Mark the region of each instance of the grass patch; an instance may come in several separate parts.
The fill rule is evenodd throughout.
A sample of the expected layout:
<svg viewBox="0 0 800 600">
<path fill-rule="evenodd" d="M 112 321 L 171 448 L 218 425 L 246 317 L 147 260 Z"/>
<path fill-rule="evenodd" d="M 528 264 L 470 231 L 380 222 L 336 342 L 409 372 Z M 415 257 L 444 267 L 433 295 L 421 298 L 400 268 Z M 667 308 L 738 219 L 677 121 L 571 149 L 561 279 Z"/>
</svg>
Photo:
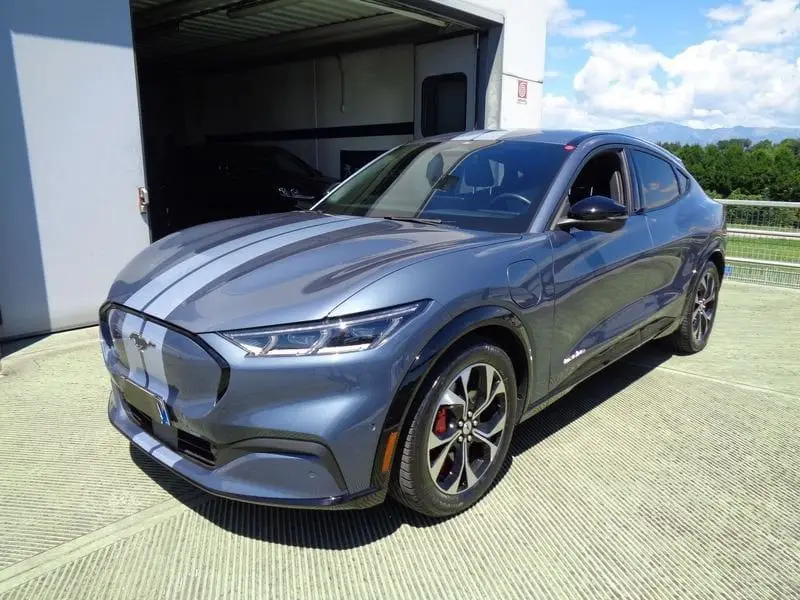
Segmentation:
<svg viewBox="0 0 800 600">
<path fill-rule="evenodd" d="M 728 239 L 727 254 L 732 257 L 771 260 L 800 263 L 800 239 L 770 238 L 743 237 L 729 234 Z"/>
</svg>

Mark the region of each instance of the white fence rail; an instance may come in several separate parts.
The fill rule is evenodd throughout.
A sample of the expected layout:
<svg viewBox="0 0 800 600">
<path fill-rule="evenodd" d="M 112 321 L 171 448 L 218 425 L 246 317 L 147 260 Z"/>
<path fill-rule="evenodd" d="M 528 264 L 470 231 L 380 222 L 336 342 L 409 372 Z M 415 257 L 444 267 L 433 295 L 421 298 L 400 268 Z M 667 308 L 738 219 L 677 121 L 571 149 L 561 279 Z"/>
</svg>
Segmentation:
<svg viewBox="0 0 800 600">
<path fill-rule="evenodd" d="M 727 253 L 727 276 L 732 279 L 770 285 L 800 288 L 800 202 L 787 202 L 756 200 L 728 200 L 718 199 L 727 209 L 728 248 Z"/>
</svg>

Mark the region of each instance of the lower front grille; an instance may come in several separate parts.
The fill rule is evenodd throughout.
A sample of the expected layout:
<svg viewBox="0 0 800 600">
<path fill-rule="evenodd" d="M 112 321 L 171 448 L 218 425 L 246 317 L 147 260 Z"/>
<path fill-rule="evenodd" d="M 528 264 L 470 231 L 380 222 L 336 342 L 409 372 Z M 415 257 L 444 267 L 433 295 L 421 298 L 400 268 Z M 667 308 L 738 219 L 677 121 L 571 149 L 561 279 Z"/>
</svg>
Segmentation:
<svg viewBox="0 0 800 600">
<path fill-rule="evenodd" d="M 177 443 L 170 443 L 162 439 L 154 433 L 153 422 L 150 417 L 127 402 L 123 401 L 125 410 L 133 421 L 143 430 L 168 445 L 174 450 L 183 456 L 203 466 L 212 468 L 216 466 L 216 450 L 213 444 L 178 428 L 172 428 L 176 435 Z"/>
<path fill-rule="evenodd" d="M 177 451 L 198 462 L 209 467 L 214 467 L 216 463 L 214 448 L 210 442 L 179 429 L 177 429 L 178 440 L 177 445 Z"/>
<path fill-rule="evenodd" d="M 153 431 L 152 424 L 152 420 L 150 417 L 139 410 L 126 401 L 123 403 L 129 415 L 136 424 L 151 435 Z"/>
</svg>

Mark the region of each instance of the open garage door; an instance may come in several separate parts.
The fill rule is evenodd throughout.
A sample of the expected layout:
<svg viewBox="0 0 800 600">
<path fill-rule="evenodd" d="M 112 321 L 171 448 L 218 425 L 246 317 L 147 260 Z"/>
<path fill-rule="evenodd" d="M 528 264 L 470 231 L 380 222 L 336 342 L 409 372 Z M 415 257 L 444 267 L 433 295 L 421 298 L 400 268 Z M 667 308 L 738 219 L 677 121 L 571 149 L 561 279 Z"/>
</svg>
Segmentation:
<svg viewBox="0 0 800 600">
<path fill-rule="evenodd" d="M 460 0 L 392 2 L 355 0 L 132 0 L 147 175 L 150 194 L 150 221 L 153 239 L 201 222 L 239 216 L 284 211 L 311 206 L 331 186 L 385 150 L 420 136 L 474 128 L 476 120 L 477 37 L 482 30 L 497 23 L 497 15 L 471 13 Z"/>
</svg>

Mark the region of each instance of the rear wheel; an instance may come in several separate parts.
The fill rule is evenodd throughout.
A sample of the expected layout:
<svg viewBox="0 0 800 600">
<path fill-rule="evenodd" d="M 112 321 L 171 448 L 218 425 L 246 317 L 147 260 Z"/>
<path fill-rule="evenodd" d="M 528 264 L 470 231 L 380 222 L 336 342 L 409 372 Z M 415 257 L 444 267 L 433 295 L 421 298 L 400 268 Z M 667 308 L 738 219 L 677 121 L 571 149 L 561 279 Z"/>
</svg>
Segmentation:
<svg viewBox="0 0 800 600">
<path fill-rule="evenodd" d="M 412 509 L 428 516 L 443 517 L 461 512 L 479 500 L 488 490 L 500 469 L 508 451 L 517 413 L 516 384 L 511 360 L 503 350 L 489 343 L 476 341 L 453 353 L 436 368 L 429 388 L 421 391 L 424 396 L 409 426 L 402 449 L 399 466 L 393 478 L 391 489 L 394 498 Z"/>
<path fill-rule="evenodd" d="M 691 301 L 688 306 L 678 329 L 668 338 L 675 350 L 685 354 L 697 353 L 707 345 L 712 330 L 717 309 L 720 284 L 720 278 L 718 270 L 715 264 L 709 261 L 705 266 L 694 288 Z"/>
</svg>

